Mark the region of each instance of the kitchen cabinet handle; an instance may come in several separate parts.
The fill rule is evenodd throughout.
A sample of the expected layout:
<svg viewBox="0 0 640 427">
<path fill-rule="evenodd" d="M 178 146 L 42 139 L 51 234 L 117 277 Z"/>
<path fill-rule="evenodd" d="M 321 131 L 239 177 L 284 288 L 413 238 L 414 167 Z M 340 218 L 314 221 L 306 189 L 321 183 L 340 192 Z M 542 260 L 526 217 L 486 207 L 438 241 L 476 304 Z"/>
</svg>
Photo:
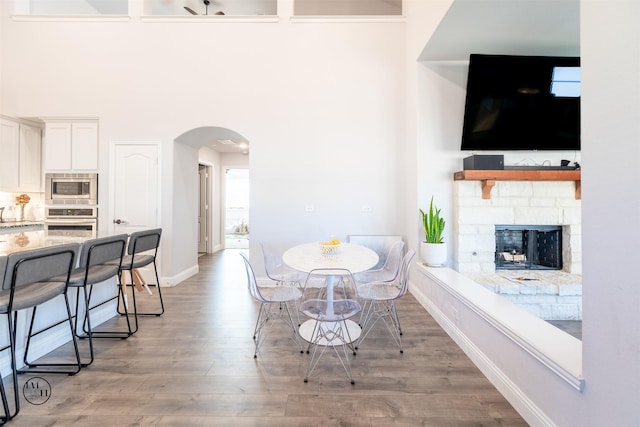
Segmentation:
<svg viewBox="0 0 640 427">
<path fill-rule="evenodd" d="M 117 219 L 113 221 L 116 224 L 124 224 L 125 222 L 125 221 L 118 219 Z"/>
</svg>

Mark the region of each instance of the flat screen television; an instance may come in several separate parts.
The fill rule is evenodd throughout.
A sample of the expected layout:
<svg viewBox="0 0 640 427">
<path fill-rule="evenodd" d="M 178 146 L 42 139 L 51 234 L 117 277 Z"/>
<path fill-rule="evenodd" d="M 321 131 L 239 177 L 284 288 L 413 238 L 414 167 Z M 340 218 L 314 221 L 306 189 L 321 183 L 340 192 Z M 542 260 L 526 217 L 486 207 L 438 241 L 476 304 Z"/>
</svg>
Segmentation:
<svg viewBox="0 0 640 427">
<path fill-rule="evenodd" d="M 470 58 L 461 147 L 462 151 L 505 150 L 580 150 L 580 57 L 524 56 L 471 54 Z"/>
</svg>

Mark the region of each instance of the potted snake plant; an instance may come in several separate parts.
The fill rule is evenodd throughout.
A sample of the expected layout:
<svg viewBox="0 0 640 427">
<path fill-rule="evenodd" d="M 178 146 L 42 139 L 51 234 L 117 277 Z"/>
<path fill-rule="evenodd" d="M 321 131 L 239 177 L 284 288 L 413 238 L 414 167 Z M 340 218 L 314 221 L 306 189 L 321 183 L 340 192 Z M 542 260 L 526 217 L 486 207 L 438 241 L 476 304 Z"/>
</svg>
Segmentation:
<svg viewBox="0 0 640 427">
<path fill-rule="evenodd" d="M 424 234 L 424 240 L 421 244 L 420 253 L 423 262 L 429 266 L 442 266 L 446 262 L 447 256 L 447 245 L 443 241 L 443 233 L 445 225 L 445 221 L 441 216 L 441 210 L 434 205 L 434 201 L 432 196 L 428 212 L 419 209 L 421 216 Z"/>
</svg>

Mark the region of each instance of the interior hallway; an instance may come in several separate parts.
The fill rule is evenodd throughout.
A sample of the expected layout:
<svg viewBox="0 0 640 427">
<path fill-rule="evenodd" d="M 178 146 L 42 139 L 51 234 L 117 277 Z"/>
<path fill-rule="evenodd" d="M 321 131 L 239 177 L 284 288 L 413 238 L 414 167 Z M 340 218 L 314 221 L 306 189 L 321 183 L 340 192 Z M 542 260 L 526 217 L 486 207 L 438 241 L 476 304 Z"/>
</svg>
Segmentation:
<svg viewBox="0 0 640 427">
<path fill-rule="evenodd" d="M 175 287 L 162 289 L 167 311 L 162 317 L 142 317 L 139 332 L 127 340 L 102 339 L 97 341 L 96 362 L 75 376 L 41 375 L 52 385 L 51 398 L 43 405 L 31 405 L 23 399 L 21 413 L 7 426 L 203 426 L 222 425 L 245 426 L 399 426 L 527 426 L 524 421 L 409 293 L 400 301 L 398 307 L 403 324 L 405 353 L 401 355 L 383 325 L 366 339 L 351 363 L 356 384 L 352 386 L 334 356 L 328 352 L 307 384 L 303 382 L 307 356 L 296 351 L 279 321 L 254 361 L 252 334 L 258 306 L 250 299 L 239 248 L 199 257 L 200 273 Z M 21 376 L 21 386 L 28 377 Z M 141 300 L 150 300 L 139 293 Z"/>
</svg>

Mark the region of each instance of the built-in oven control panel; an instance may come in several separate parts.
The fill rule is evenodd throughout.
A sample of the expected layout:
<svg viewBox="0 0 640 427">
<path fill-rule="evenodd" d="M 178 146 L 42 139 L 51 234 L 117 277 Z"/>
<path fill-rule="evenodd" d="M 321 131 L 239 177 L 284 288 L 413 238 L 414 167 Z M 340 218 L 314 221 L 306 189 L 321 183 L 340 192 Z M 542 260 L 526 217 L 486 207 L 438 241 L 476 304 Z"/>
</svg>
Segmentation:
<svg viewBox="0 0 640 427">
<path fill-rule="evenodd" d="M 47 207 L 45 214 L 46 218 L 97 218 L 98 216 L 97 207 Z"/>
</svg>

